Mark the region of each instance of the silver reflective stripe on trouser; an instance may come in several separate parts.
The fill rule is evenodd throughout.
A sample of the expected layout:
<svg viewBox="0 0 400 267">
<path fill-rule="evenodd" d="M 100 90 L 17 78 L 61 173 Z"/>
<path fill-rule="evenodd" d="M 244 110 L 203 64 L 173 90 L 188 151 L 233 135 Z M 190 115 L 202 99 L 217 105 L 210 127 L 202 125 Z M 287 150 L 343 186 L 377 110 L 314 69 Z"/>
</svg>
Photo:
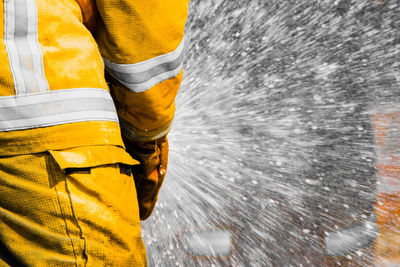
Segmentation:
<svg viewBox="0 0 400 267">
<path fill-rule="evenodd" d="M 179 74 L 182 68 L 184 45 L 184 40 L 182 40 L 179 46 L 173 51 L 167 54 L 156 57 L 149 60 L 133 64 L 116 64 L 107 59 L 103 58 L 106 67 L 109 73 L 120 82 L 132 91 L 135 92 L 142 92 L 147 90 L 159 83 L 175 76 Z"/>
<path fill-rule="evenodd" d="M 39 93 L 28 95 L 12 96 L 0 97 L 0 131 L 7 131 L 27 129 L 50 126 L 68 123 L 87 121 L 113 121 L 118 122 L 118 118 L 112 98 L 108 91 L 104 89 L 83 88 L 71 89 L 57 90 L 44 93 Z"/>
<path fill-rule="evenodd" d="M 49 90 L 48 84 L 44 74 L 43 65 L 43 59 L 42 52 L 39 45 L 38 38 L 38 20 L 35 0 L 8 0 L 4 2 L 4 36 L 5 44 L 8 55 L 11 70 L 13 75 L 15 87 L 15 91 L 17 95 L 21 95 L 40 92 L 45 92 Z"/>
</svg>

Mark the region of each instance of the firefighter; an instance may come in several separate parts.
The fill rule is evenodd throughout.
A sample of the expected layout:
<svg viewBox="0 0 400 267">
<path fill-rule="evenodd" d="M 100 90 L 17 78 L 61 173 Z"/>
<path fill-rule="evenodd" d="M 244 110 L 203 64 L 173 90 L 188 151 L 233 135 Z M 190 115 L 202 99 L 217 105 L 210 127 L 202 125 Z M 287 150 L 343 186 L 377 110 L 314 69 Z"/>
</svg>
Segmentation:
<svg viewBox="0 0 400 267">
<path fill-rule="evenodd" d="M 105 0 L 62 0 L 7 0 L 0 3 L 0 27 L 3 31 L 0 44 L 0 185 L 0 266 L 146 266 L 146 254 L 140 231 L 140 219 L 147 219 L 154 208 L 158 193 L 166 172 L 168 153 L 167 137 L 174 114 L 174 100 L 182 79 L 182 62 L 184 46 L 184 28 L 187 15 L 188 0 L 155 1 Z M 109 77 L 106 83 L 104 69 Z"/>
</svg>

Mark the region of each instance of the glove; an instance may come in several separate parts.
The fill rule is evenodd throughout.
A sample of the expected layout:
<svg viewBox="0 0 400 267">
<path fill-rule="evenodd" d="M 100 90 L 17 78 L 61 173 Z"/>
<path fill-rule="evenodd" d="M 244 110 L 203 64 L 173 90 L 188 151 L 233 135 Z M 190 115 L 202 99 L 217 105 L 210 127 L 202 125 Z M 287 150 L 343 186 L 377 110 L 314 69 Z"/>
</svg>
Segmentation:
<svg viewBox="0 0 400 267">
<path fill-rule="evenodd" d="M 127 151 L 132 157 L 140 162 L 140 165 L 135 165 L 132 169 L 135 182 L 139 205 L 140 219 L 143 220 L 147 219 L 151 214 L 155 207 L 160 189 L 167 171 L 168 157 L 168 150 L 169 150 L 167 137 L 166 136 L 160 139 L 152 141 L 133 141 L 123 138 Z"/>
<path fill-rule="evenodd" d="M 98 14 L 95 2 L 94 0 L 76 0 L 81 9 L 83 24 L 93 33 L 95 32 L 97 16 Z"/>
</svg>

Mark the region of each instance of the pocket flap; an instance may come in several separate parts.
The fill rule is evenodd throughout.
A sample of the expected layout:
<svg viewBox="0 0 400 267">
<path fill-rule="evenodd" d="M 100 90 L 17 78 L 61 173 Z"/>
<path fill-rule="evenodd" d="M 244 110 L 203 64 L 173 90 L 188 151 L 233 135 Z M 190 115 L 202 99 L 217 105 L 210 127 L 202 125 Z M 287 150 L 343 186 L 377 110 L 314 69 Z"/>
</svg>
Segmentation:
<svg viewBox="0 0 400 267">
<path fill-rule="evenodd" d="M 90 146 L 80 147 L 63 150 L 54 150 L 48 151 L 52 156 L 60 167 L 61 169 L 72 168 L 78 168 L 93 167 L 97 166 L 110 164 L 121 163 L 129 165 L 136 165 L 140 163 L 131 157 L 123 148 L 116 146 L 106 145 L 104 146 Z"/>
</svg>

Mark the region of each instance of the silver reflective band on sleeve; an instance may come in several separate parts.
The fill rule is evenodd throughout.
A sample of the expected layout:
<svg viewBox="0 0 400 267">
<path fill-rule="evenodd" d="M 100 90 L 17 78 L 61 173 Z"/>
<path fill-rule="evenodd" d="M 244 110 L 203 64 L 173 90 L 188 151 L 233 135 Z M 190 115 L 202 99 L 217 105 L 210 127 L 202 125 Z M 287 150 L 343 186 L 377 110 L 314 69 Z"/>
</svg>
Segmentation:
<svg viewBox="0 0 400 267">
<path fill-rule="evenodd" d="M 116 64 L 107 59 L 103 58 L 106 67 L 109 73 L 120 82 L 132 91 L 135 92 L 142 92 L 147 90 L 159 83 L 175 76 L 179 74 L 182 68 L 184 45 L 184 39 L 182 41 L 175 51 L 148 60 L 134 64 Z"/>
<path fill-rule="evenodd" d="M 68 89 L 52 91 L 48 92 L 21 96 L 14 96 L 0 97 L 0 131 L 7 131 L 29 129 L 83 121 L 112 121 L 119 122 L 113 101 L 108 91 L 103 89 L 87 88 L 79 89 Z"/>
<path fill-rule="evenodd" d="M 22 95 L 41 92 L 47 92 L 49 88 L 46 78 L 44 74 L 42 52 L 38 40 L 38 21 L 37 10 L 35 0 L 9 0 L 4 2 L 4 40 L 8 56 L 10 67 L 13 77 L 16 95 Z"/>
</svg>

